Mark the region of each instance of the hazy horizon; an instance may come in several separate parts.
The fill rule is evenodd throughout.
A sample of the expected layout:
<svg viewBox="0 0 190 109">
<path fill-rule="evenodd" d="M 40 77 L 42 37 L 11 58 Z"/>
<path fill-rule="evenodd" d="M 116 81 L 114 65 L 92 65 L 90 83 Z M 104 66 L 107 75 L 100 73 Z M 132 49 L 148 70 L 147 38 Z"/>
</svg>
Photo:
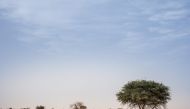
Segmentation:
<svg viewBox="0 0 190 109">
<path fill-rule="evenodd" d="M 69 108 L 69 105 L 77 101 L 81 101 L 90 109 L 103 109 L 123 107 L 117 100 L 115 95 L 121 88 L 125 84 L 129 81 L 138 79 L 153 80 L 157 82 L 161 82 L 171 88 L 171 100 L 168 104 L 168 109 L 186 109 L 190 108 L 189 100 L 190 96 L 190 82 L 190 69 L 190 0 L 94 0 L 78 0 L 74 1 L 68 0 L 0 0 L 0 108 L 6 108 L 11 107 L 15 108 L 28 107 L 34 107 L 38 105 L 43 105 L 48 108 L 63 109 Z"/>
</svg>

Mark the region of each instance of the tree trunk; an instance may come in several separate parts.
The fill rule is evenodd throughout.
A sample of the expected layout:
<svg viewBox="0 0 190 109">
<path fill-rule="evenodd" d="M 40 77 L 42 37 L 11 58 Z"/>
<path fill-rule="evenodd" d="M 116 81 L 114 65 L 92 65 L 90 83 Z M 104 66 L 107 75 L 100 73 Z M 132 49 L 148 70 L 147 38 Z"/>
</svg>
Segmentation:
<svg viewBox="0 0 190 109">
<path fill-rule="evenodd" d="M 142 109 L 140 105 L 138 105 L 139 109 Z"/>
</svg>

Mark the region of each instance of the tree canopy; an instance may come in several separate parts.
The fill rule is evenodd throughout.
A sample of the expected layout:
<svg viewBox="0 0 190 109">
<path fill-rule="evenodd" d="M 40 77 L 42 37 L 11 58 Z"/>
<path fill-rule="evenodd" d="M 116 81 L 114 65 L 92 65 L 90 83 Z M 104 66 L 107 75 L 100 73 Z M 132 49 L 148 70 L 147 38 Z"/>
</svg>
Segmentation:
<svg viewBox="0 0 190 109">
<path fill-rule="evenodd" d="M 87 107 L 81 102 L 77 102 L 71 105 L 69 106 L 73 109 L 87 109 Z"/>
<path fill-rule="evenodd" d="M 163 83 L 158 83 L 154 81 L 141 80 L 137 80 L 135 81 L 131 81 L 124 85 L 120 91 L 116 94 L 118 101 L 122 103 L 123 104 L 127 104 L 131 107 L 137 107 L 140 109 L 156 109 L 160 108 L 165 107 L 166 103 L 167 105 L 168 100 L 170 100 L 170 96 L 169 87 L 162 84 Z"/>
<path fill-rule="evenodd" d="M 37 106 L 36 109 L 45 109 L 45 107 L 40 105 L 41 106 Z"/>
</svg>

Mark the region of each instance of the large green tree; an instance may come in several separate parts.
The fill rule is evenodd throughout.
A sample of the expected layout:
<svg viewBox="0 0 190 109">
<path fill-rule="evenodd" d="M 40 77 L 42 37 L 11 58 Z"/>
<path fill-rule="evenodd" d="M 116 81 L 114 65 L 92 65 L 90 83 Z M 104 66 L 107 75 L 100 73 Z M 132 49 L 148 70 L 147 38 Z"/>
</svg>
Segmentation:
<svg viewBox="0 0 190 109">
<path fill-rule="evenodd" d="M 118 101 L 122 103 L 123 104 L 127 104 L 131 107 L 134 108 L 138 107 L 140 109 L 154 109 L 165 108 L 165 107 L 167 103 L 169 99 L 170 101 L 170 92 L 169 87 L 162 84 L 163 83 L 158 83 L 154 81 L 141 80 L 137 80 L 135 81 L 131 81 L 124 85 L 120 91 L 116 94 Z"/>
</svg>

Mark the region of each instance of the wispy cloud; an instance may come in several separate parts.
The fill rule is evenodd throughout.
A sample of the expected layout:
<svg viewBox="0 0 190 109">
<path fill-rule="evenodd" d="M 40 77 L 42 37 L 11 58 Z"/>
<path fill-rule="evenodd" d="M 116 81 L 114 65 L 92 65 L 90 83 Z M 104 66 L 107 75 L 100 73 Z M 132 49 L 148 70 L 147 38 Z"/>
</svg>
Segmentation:
<svg viewBox="0 0 190 109">
<path fill-rule="evenodd" d="M 4 18 L 8 19 L 19 24 L 21 28 L 14 27 L 20 30 L 20 35 L 16 38 L 20 41 L 26 43 L 32 44 L 32 43 L 40 45 L 45 47 L 46 48 L 50 48 L 57 49 L 65 46 L 62 45 L 72 45 L 73 43 L 77 43 L 80 39 L 76 35 L 75 31 L 76 27 L 76 22 L 78 22 L 77 18 L 82 12 L 85 6 L 88 2 L 85 0 L 79 0 L 74 2 L 66 0 L 58 0 L 50 1 L 45 0 L 39 1 L 35 0 L 31 1 L 20 0 L 16 1 L 8 0 L 1 0 L 0 7 L 0 8 L 4 10 L 2 14 Z M 103 1 L 98 1 L 101 2 Z"/>
<path fill-rule="evenodd" d="M 100 46 L 105 46 L 105 44 L 112 45 L 119 43 L 125 48 L 130 48 L 135 50 L 135 48 L 143 49 L 156 44 L 153 40 L 158 39 L 163 39 L 159 41 L 174 39 L 174 37 L 190 35 L 187 31 L 189 27 L 186 26 L 186 29 L 183 31 L 175 28 L 171 28 L 171 26 L 176 26 L 180 23 L 184 23 L 188 18 L 189 14 L 188 9 L 185 5 L 186 1 L 181 2 L 175 1 L 162 1 L 157 0 L 149 2 L 145 0 L 140 1 L 136 0 L 132 1 L 120 1 L 116 2 L 112 0 L 100 0 L 96 1 L 80 0 L 74 2 L 67 0 L 56 0 L 52 1 L 48 0 L 43 0 L 39 1 L 35 0 L 30 1 L 20 0 L 15 1 L 9 0 L 0 0 L 0 7 L 3 11 L 1 12 L 4 18 L 5 18 L 18 23 L 18 24 L 22 26 L 18 27 L 20 28 L 14 27 L 20 30 L 20 35 L 16 37 L 20 41 L 25 43 L 39 45 L 45 48 L 57 49 L 62 51 L 62 48 L 68 47 L 79 46 L 99 46 L 95 43 L 100 43 Z M 159 43 L 163 43 L 157 41 Z"/>
<path fill-rule="evenodd" d="M 177 20 L 181 20 L 186 17 L 188 17 L 188 10 L 166 10 L 168 11 L 164 11 L 156 14 L 150 17 L 149 19 L 153 21 L 166 21 Z"/>
</svg>

